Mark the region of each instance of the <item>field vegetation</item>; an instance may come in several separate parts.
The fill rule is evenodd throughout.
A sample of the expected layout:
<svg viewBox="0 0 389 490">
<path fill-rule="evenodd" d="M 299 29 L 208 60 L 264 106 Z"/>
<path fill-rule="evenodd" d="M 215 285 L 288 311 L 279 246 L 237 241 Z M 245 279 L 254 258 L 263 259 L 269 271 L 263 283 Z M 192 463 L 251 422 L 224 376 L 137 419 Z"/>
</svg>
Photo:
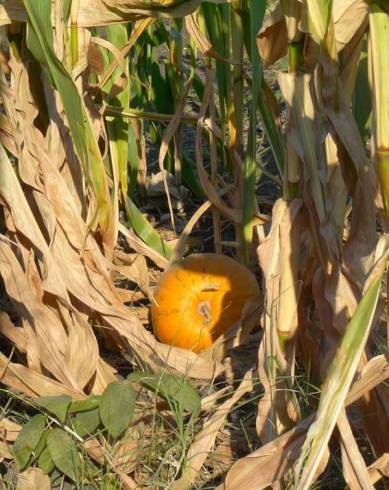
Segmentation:
<svg viewBox="0 0 389 490">
<path fill-rule="evenodd" d="M 389 285 L 389 5 L 387 0 L 158 0 L 2 0 L 0 6 L 0 487 L 7 489 L 215 489 L 224 490 L 297 489 L 387 489 L 389 484 L 388 295 Z M 182 270 L 183 258 L 194 254 L 220 253 L 235 259 L 230 277 L 235 297 L 249 288 L 239 267 L 250 269 L 261 291 L 247 300 L 236 318 L 223 309 L 223 331 L 205 350 L 165 344 L 155 335 L 151 315 L 164 271 Z M 194 314 L 187 311 L 180 328 L 190 331 Z M 174 309 L 180 290 L 164 300 Z M 207 301 L 200 312 L 208 319 Z"/>
</svg>

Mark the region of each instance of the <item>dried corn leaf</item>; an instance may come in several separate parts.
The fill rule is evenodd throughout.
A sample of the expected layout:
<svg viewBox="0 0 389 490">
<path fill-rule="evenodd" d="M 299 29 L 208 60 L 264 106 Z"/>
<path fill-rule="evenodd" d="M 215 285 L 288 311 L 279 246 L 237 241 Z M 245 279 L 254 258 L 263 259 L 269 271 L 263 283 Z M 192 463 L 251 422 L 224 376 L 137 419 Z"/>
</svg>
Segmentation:
<svg viewBox="0 0 389 490">
<path fill-rule="evenodd" d="M 149 275 L 147 263 L 145 257 L 139 254 L 129 254 L 119 251 L 114 251 L 114 262 L 115 260 L 114 270 L 118 272 L 132 282 L 135 282 L 146 295 L 150 297 L 151 295 L 149 280 Z"/>
<path fill-rule="evenodd" d="M 328 34 L 328 24 L 321 21 L 327 17 L 321 14 L 315 15 L 318 4 L 314 2 L 305 2 L 299 0 L 303 14 L 303 18 L 285 17 L 280 1 L 276 6 L 272 13 L 266 17 L 257 38 L 258 49 L 262 58 L 266 64 L 272 64 L 282 57 L 286 55 L 288 38 L 287 23 L 293 22 L 289 32 L 290 41 L 298 37 L 300 32 L 307 32 L 314 35 L 317 40 L 323 40 Z M 331 4 L 332 9 L 333 37 L 336 43 L 331 49 L 341 52 L 359 30 L 366 29 L 367 21 L 367 3 L 363 0 L 334 0 Z M 306 41 L 305 57 L 312 58 L 312 51 L 316 48 Z M 309 26 L 307 15 L 307 8 L 310 12 L 312 24 Z M 288 7 L 296 2 L 285 2 Z M 317 61 L 318 57 L 314 54 L 313 58 Z M 296 27 L 296 19 L 300 21 Z"/>
<path fill-rule="evenodd" d="M 128 245 L 135 251 L 140 254 L 143 255 L 153 261 L 156 265 L 162 269 L 164 269 L 169 265 L 169 260 L 165 257 L 150 247 L 144 242 L 131 230 L 127 228 L 123 225 L 119 223 L 119 230 L 124 236 L 127 241 Z"/>
<path fill-rule="evenodd" d="M 257 39 L 258 48 L 261 58 L 266 64 L 270 65 L 276 62 L 276 61 L 287 54 L 287 32 L 285 19 L 281 4 L 278 2 L 274 10 L 270 15 L 266 17 L 258 34 Z"/>
<path fill-rule="evenodd" d="M 0 353 L 0 381 L 15 390 L 23 393 L 33 398 L 40 396 L 54 396 L 67 394 L 74 399 L 84 399 L 85 395 L 80 391 L 65 386 L 61 383 L 44 376 L 44 375 L 22 365 L 10 362 L 8 358 Z"/>
<path fill-rule="evenodd" d="M 337 423 L 341 439 L 342 462 L 343 468 L 343 474 L 346 482 L 350 488 L 357 490 L 374 490 L 373 482 L 372 483 L 365 463 L 351 429 L 345 410 L 343 408 L 338 418 Z"/>
<path fill-rule="evenodd" d="M 50 478 L 44 474 L 42 470 L 38 468 L 29 468 L 23 472 L 18 474 L 17 482 L 16 487 L 17 490 L 51 490 L 51 485 Z"/>
<path fill-rule="evenodd" d="M 369 330 L 372 324 L 380 290 L 381 280 L 380 275 L 368 289 L 359 304 L 347 328 L 340 345 L 329 369 L 321 394 L 319 407 L 316 419 L 309 429 L 297 466 L 297 490 L 306 490 L 313 481 L 315 470 L 320 462 L 342 407 L 369 334 Z"/>
<path fill-rule="evenodd" d="M 215 207 L 223 215 L 234 223 L 240 223 L 242 220 L 241 212 L 226 205 L 222 200 L 219 194 L 210 180 L 204 167 L 202 151 L 202 133 L 206 115 L 210 102 L 213 91 L 213 78 L 211 70 L 207 70 L 205 88 L 200 110 L 196 131 L 195 149 L 196 151 L 196 162 L 199 180 L 209 200 Z"/>
<path fill-rule="evenodd" d="M 217 490 L 237 490 L 254 488 L 260 490 L 266 488 L 276 482 L 281 480 L 286 473 L 294 464 L 300 453 L 308 429 L 314 420 L 314 414 L 298 424 L 296 427 L 247 456 L 236 462 L 228 473 L 224 483 Z M 384 356 L 377 356 L 367 364 L 360 378 L 355 382 L 346 398 L 345 405 L 350 405 L 366 393 L 389 378 L 389 365 Z"/>
<path fill-rule="evenodd" d="M 297 199 L 289 203 L 281 199 L 275 203 L 272 214 L 272 226 L 268 235 L 258 248 L 257 252 L 260 266 L 263 272 L 268 296 L 266 300 L 266 315 L 271 319 L 273 328 L 279 333 L 290 337 L 294 335 L 297 325 L 297 309 L 298 295 L 297 284 L 299 265 L 297 256 L 292 263 L 293 251 L 299 249 L 300 239 L 300 230 L 298 214 L 302 206 L 302 201 Z"/>
<path fill-rule="evenodd" d="M 293 338 L 297 326 L 298 276 L 298 256 L 291 252 L 300 248 L 300 234 L 299 215 L 302 205 L 302 200 L 295 200 L 289 203 L 281 199 L 274 204 L 273 211 L 272 227 L 269 233 L 259 246 L 257 252 L 264 279 L 264 288 L 267 292 L 265 300 L 264 323 L 265 333 L 258 354 L 258 368 L 260 378 L 265 390 L 265 394 L 258 403 L 257 432 L 263 442 L 268 442 L 281 433 L 299 419 L 299 410 L 292 391 L 288 389 L 287 385 L 284 381 L 278 380 L 277 366 L 274 360 L 282 357 L 278 343 L 278 336 L 285 338 Z M 285 361 L 281 361 L 278 370 L 283 372 L 285 368 Z"/>
<path fill-rule="evenodd" d="M 28 343 L 24 329 L 20 327 L 16 327 L 9 318 L 8 314 L 4 312 L 0 312 L 0 333 L 7 337 L 16 347 L 21 353 L 26 353 Z"/>
<path fill-rule="evenodd" d="M 7 443 L 4 442 L 0 440 L 0 464 L 5 459 L 9 460 L 13 459 L 13 456 Z"/>
<path fill-rule="evenodd" d="M 379 458 L 371 465 L 369 466 L 368 471 L 372 482 L 375 483 L 384 476 L 389 478 L 389 453 L 385 453 Z"/>
<path fill-rule="evenodd" d="M 61 274 L 50 253 L 49 248 L 44 240 L 31 210 L 22 191 L 14 171 L 2 146 L 0 148 L 0 198 L 11 214 L 14 225 L 41 253 L 46 273 L 43 282 L 46 291 L 59 297 L 66 303 L 70 302 Z"/>
<path fill-rule="evenodd" d="M 132 1 L 128 1 L 114 0 L 110 1 L 100 0 L 88 0 L 88 2 L 80 2 L 76 22 L 78 27 L 87 27 L 100 26 L 136 20 L 146 17 L 181 17 L 190 14 L 198 8 L 199 4 L 199 0 L 187 0 L 180 2 L 175 0 L 166 2 Z M 26 12 L 22 0 L 6 0 L 0 7 L 0 25 L 10 24 L 14 21 L 26 22 L 27 18 Z"/>
<path fill-rule="evenodd" d="M 22 428 L 20 425 L 4 417 L 0 419 L 0 440 L 10 442 L 14 442 L 17 438 Z"/>
</svg>

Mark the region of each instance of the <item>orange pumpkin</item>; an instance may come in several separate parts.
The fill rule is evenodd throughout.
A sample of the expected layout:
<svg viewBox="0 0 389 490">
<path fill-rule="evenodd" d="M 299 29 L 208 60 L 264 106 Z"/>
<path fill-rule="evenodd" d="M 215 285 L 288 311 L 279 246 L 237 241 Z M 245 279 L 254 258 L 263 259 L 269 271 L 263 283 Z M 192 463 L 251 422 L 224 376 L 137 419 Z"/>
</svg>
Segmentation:
<svg viewBox="0 0 389 490">
<path fill-rule="evenodd" d="M 243 308 L 249 298 L 259 295 L 258 284 L 254 276 L 248 269 L 231 258 L 223 255 L 208 253 L 190 255 L 181 262 L 170 267 L 163 275 L 159 286 L 155 294 L 155 301 L 152 306 L 151 313 L 155 334 L 161 342 L 194 351 L 199 352 L 210 346 L 219 336 L 240 319 Z"/>
</svg>

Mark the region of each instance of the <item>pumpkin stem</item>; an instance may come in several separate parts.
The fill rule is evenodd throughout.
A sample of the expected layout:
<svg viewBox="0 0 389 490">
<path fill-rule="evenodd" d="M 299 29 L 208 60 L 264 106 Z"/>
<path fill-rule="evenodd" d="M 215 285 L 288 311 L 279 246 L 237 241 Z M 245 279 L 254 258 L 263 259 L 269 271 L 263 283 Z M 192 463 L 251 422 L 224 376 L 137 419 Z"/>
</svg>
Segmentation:
<svg viewBox="0 0 389 490">
<path fill-rule="evenodd" d="M 203 324 L 206 325 L 210 323 L 211 319 L 211 307 L 209 301 L 201 301 L 198 306 L 198 313 L 204 317 Z"/>
</svg>

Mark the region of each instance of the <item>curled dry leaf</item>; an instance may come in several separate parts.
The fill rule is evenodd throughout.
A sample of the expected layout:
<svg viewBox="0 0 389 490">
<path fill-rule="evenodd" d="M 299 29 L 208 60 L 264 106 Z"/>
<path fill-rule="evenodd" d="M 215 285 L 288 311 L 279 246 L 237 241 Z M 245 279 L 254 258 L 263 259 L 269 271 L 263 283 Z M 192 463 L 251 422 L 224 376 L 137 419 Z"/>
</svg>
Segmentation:
<svg viewBox="0 0 389 490">
<path fill-rule="evenodd" d="M 220 61 L 229 62 L 224 58 L 216 51 L 214 49 L 208 38 L 206 36 L 201 30 L 199 23 L 198 24 L 197 12 L 195 12 L 190 15 L 185 17 L 185 21 L 188 32 L 192 37 L 194 39 L 199 50 L 204 56 L 209 56 Z"/>
<path fill-rule="evenodd" d="M 272 13 L 266 17 L 260 30 L 257 37 L 258 48 L 262 58 L 266 64 L 273 64 L 287 53 L 288 34 L 287 29 L 287 25 L 289 25 L 289 35 L 290 41 L 295 40 L 303 32 L 311 32 L 306 17 L 306 4 L 301 0 L 299 0 L 302 12 L 297 11 L 294 17 L 287 17 L 287 23 L 280 1 L 276 6 Z M 352 39 L 357 31 L 363 26 L 366 28 L 368 8 L 367 3 L 363 0 L 336 0 L 332 2 L 332 14 L 336 47 L 339 53 Z M 308 58 L 312 57 L 312 53 L 306 52 L 316 48 L 311 43 L 306 42 L 306 48 L 305 56 Z M 288 9 L 290 2 L 285 2 Z M 318 56 L 313 56 L 317 60 Z"/>
<path fill-rule="evenodd" d="M 298 257 L 291 252 L 299 248 L 301 234 L 298 214 L 302 206 L 302 201 L 297 199 L 289 203 L 280 198 L 274 205 L 272 217 L 272 225 L 269 234 L 257 249 L 260 267 L 263 271 L 267 294 L 266 303 L 266 315 L 272 319 L 273 328 L 281 334 L 289 337 L 293 336 L 297 327 L 298 284 L 297 286 L 299 264 Z"/>
<path fill-rule="evenodd" d="M 271 230 L 259 246 L 257 251 L 260 265 L 263 271 L 264 283 L 264 290 L 268 291 L 265 299 L 264 322 L 265 331 L 258 354 L 258 366 L 260 378 L 265 390 L 265 394 L 258 403 L 257 431 L 263 442 L 268 442 L 281 433 L 299 419 L 299 412 L 293 391 L 289 389 L 285 381 L 279 380 L 274 361 L 275 355 L 281 362 L 280 367 L 282 372 L 282 357 L 278 343 L 278 335 L 288 338 L 293 338 L 297 325 L 298 281 L 299 257 L 291 251 L 299 249 L 301 237 L 299 213 L 302 206 L 302 201 L 296 199 L 289 203 L 281 199 L 274 204 Z"/>
<path fill-rule="evenodd" d="M 160 3 L 150 6 L 150 2 L 134 1 L 96 0 L 88 0 L 88 2 L 80 2 L 76 21 L 78 27 L 88 27 L 101 26 L 141 19 L 145 17 L 178 17 L 187 15 L 193 12 L 199 5 L 199 0 L 187 0 L 184 2 L 169 1 Z M 0 7 L 0 25 L 6 25 L 15 21 L 26 22 L 27 19 L 22 0 L 6 0 Z"/>
<path fill-rule="evenodd" d="M 282 10 L 281 3 L 277 3 L 276 7 L 270 15 L 266 17 L 258 34 L 257 39 L 258 48 L 262 59 L 266 64 L 271 65 L 286 54 L 287 50 L 287 35 L 285 18 Z"/>
<path fill-rule="evenodd" d="M 347 418 L 346 412 L 343 408 L 338 418 L 337 423 L 341 439 L 341 448 L 342 456 L 343 474 L 346 482 L 350 488 L 357 490 L 374 490 L 374 486 L 371 480 L 364 460 L 359 450 L 349 422 Z"/>
<path fill-rule="evenodd" d="M 74 399 L 85 399 L 85 394 L 70 387 L 67 387 L 63 384 L 47 377 L 40 373 L 22 365 L 10 362 L 8 358 L 1 353 L 0 354 L 0 381 L 15 390 L 25 394 L 33 398 L 40 396 L 55 396 L 67 394 Z"/>
<path fill-rule="evenodd" d="M 0 419 L 0 440 L 10 442 L 14 442 L 18 436 L 20 431 L 22 427 L 18 424 L 4 417 Z"/>
<path fill-rule="evenodd" d="M 385 477 L 389 477 L 389 453 L 385 453 L 372 464 L 368 468 L 368 470 L 372 483 L 375 483 L 384 476 Z"/>
<path fill-rule="evenodd" d="M 165 269 L 169 263 L 168 259 L 163 256 L 154 250 L 146 244 L 131 230 L 127 228 L 123 225 L 119 223 L 119 230 L 125 238 L 128 244 L 132 249 L 138 253 L 147 257 L 160 268 Z"/>
<path fill-rule="evenodd" d="M 149 280 L 149 275 L 147 263 L 145 257 L 139 254 L 127 254 L 119 250 L 114 252 L 114 260 L 115 262 L 114 269 L 129 280 L 136 283 L 145 294 L 150 297 L 151 295 Z"/>
<path fill-rule="evenodd" d="M 9 460 L 13 459 L 13 456 L 11 452 L 10 453 L 10 448 L 8 444 L 5 442 L 1 440 L 1 435 L 0 438 L 0 464 L 4 459 Z"/>
</svg>

